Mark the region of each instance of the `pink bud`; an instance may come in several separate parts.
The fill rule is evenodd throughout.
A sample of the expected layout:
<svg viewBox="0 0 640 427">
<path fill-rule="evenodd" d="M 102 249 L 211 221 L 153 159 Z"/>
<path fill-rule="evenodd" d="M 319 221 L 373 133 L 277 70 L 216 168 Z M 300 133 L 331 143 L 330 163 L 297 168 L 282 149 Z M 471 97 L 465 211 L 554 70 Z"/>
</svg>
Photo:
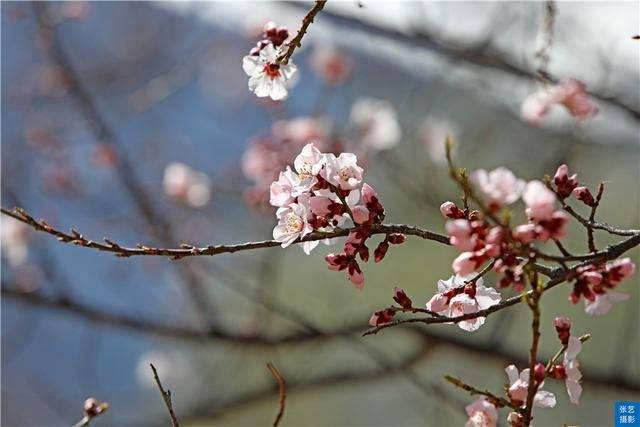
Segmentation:
<svg viewBox="0 0 640 427">
<path fill-rule="evenodd" d="M 346 266 L 345 262 L 344 264 L 345 256 L 343 255 L 338 255 L 331 253 L 325 256 L 325 260 L 328 264 L 328 268 L 333 271 L 338 271 L 342 270 L 347 267 Z"/>
<path fill-rule="evenodd" d="M 573 190 L 573 194 L 576 198 L 584 203 L 589 206 L 593 207 L 595 204 L 595 200 L 589 189 L 587 187 L 581 186 L 583 187 L 577 187 Z"/>
<path fill-rule="evenodd" d="M 458 208 L 456 204 L 450 201 L 448 201 L 443 203 L 440 207 L 440 211 L 442 215 L 446 218 L 459 219 L 464 217 L 464 212 Z"/>
<path fill-rule="evenodd" d="M 554 325 L 559 339 L 562 343 L 566 345 L 568 343 L 570 335 L 571 323 L 570 319 L 567 317 L 562 316 L 554 318 Z"/>
<path fill-rule="evenodd" d="M 412 307 L 412 303 L 411 299 L 407 296 L 406 292 L 402 289 L 397 287 L 394 288 L 393 298 L 400 306 L 406 309 L 408 309 Z"/>
<path fill-rule="evenodd" d="M 566 164 L 564 164 L 559 166 L 554 177 L 554 183 L 555 183 L 558 195 L 562 198 L 567 198 L 578 184 L 576 173 L 570 177 L 568 175 L 568 168 Z"/>
<path fill-rule="evenodd" d="M 563 364 L 557 364 L 552 367 L 551 374 L 551 376 L 555 379 L 566 379 L 567 375 L 566 374 L 566 370 Z"/>
<path fill-rule="evenodd" d="M 364 284 L 364 276 L 358 265 L 357 260 L 356 262 L 354 258 L 348 265 L 347 272 L 349 280 L 353 283 L 355 287 L 359 289 L 363 288 Z"/>
<path fill-rule="evenodd" d="M 377 194 L 373 188 L 368 184 L 364 183 L 361 190 L 362 199 L 365 204 L 372 203 L 375 197 L 376 200 L 377 198 Z"/>
<path fill-rule="evenodd" d="M 378 246 L 375 250 L 374 253 L 374 261 L 377 263 L 381 261 L 385 256 L 389 248 L 389 244 L 387 242 L 383 241 Z"/>
</svg>

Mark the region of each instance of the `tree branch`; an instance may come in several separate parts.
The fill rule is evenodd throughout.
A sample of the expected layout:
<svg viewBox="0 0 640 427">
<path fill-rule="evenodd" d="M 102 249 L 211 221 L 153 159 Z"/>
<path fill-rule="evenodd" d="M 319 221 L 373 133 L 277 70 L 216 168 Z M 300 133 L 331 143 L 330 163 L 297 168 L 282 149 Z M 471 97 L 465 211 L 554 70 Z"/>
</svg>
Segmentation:
<svg viewBox="0 0 640 427">
<path fill-rule="evenodd" d="M 154 379 L 156 383 L 168 410 L 170 415 L 171 421 L 173 427 L 179 427 L 180 425 L 177 417 L 174 411 L 171 398 L 171 394 L 170 390 L 165 390 L 162 385 L 156 369 L 154 365 L 150 364 L 151 369 L 153 373 Z"/>
<path fill-rule="evenodd" d="M 278 384 L 279 388 L 279 410 L 273 423 L 273 427 L 277 427 L 282 419 L 284 413 L 286 401 L 286 382 L 284 378 L 275 366 L 269 361 L 266 366 Z"/>
<path fill-rule="evenodd" d="M 301 46 L 302 39 L 306 33 L 308 28 L 313 21 L 315 17 L 325 6 L 326 0 L 316 0 L 313 7 L 307 12 L 302 21 L 302 25 L 296 35 L 288 44 L 288 49 L 278 58 L 278 62 L 282 64 L 287 64 L 294 52 L 296 48 Z"/>
</svg>

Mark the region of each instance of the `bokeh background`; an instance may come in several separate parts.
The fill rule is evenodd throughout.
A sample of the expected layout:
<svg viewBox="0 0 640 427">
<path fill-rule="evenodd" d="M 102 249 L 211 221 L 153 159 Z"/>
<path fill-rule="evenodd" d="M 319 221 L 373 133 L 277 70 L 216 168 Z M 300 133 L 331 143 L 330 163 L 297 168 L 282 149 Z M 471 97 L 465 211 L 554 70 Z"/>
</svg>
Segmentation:
<svg viewBox="0 0 640 427">
<path fill-rule="evenodd" d="M 539 127 L 526 124 L 518 117 L 522 99 L 536 88 L 534 50 L 543 4 L 531 2 L 328 2 L 294 57 L 301 78 L 285 103 L 264 102 L 248 91 L 240 60 L 257 41 L 263 24 L 270 19 L 295 31 L 309 3 L 2 2 L 2 206 L 20 206 L 61 229 L 76 228 L 90 238 L 108 237 L 120 243 L 171 246 L 184 242 L 200 245 L 268 239 L 275 221 L 273 209 L 255 204 L 261 189 L 246 175 L 242 160 L 248 149 L 285 131 L 290 145 L 309 135 L 359 153 L 366 164 L 366 179 L 378 190 L 390 221 L 443 230 L 438 204 L 457 196 L 443 163 L 442 140 L 447 133 L 456 137 L 456 162 L 470 169 L 507 166 L 524 179 L 540 178 L 565 161 L 592 189 L 601 180 L 608 182 L 599 217 L 620 227 L 639 228 L 640 143 L 639 43 L 630 37 L 638 33 L 638 2 L 559 2 L 550 69 L 553 76 L 581 78 L 596 96 L 601 114 L 581 124 L 556 109 Z M 506 364 L 525 366 L 529 339 L 529 312 L 518 306 L 495 315 L 474 335 L 451 326 L 390 329 L 364 339 L 360 336 L 372 311 L 390 304 L 393 286 L 404 287 L 415 302 L 424 303 L 436 290 L 436 280 L 448 277 L 455 250 L 413 239 L 391 251 L 383 263 L 365 265 L 366 287 L 359 292 L 340 274 L 328 271 L 322 257 L 330 250 L 321 245 L 308 257 L 295 247 L 179 261 L 147 258 L 123 258 L 58 243 L 49 236 L 14 230 L 2 217 L 2 424 L 9 426 L 63 426 L 81 419 L 83 399 L 91 395 L 112 405 L 95 425 L 167 425 L 168 418 L 147 364 L 153 362 L 173 394 L 176 411 L 184 425 L 269 425 L 277 411 L 277 390 L 264 364 L 272 360 L 290 383 L 284 425 L 461 425 L 465 422 L 464 406 L 472 399 L 441 380 L 446 372 L 481 387 L 502 388 Z M 559 313 L 573 318 L 575 332 L 593 334 L 581 355 L 585 390 L 581 406 L 570 405 L 562 383 L 549 381 L 546 387 L 558 396 L 557 408 L 536 412 L 536 425 L 611 426 L 614 400 L 640 400 L 639 293 L 637 275 L 620 288 L 633 296 L 601 319 L 585 316 L 581 305 L 569 305 L 567 286 L 557 287 L 544 298 L 541 353 L 550 356 L 557 347 L 551 319 Z M 402 132 L 397 145 L 383 152 L 362 147 L 362 131 L 350 118 L 353 104 L 365 98 L 385 101 Z M 327 47 L 339 52 L 348 72 L 338 84 L 329 84 L 313 61 Z M 166 167 L 176 161 L 189 167 L 195 196 L 166 192 Z M 567 245 L 578 253 L 585 250 L 584 231 L 573 226 Z M 599 234 L 596 242 L 603 247 L 615 240 Z"/>
</svg>

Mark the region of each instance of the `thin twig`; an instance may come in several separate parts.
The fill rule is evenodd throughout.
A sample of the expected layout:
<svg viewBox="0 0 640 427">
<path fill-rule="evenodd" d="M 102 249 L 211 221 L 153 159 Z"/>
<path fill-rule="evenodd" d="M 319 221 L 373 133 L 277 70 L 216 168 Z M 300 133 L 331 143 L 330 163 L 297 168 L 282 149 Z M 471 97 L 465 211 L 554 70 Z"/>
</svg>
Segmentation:
<svg viewBox="0 0 640 427">
<path fill-rule="evenodd" d="M 517 409 L 511 402 L 502 397 L 496 395 L 492 393 L 487 390 L 481 390 L 467 384 L 458 378 L 449 375 L 445 375 L 444 377 L 446 381 L 468 392 L 472 395 L 481 395 L 487 397 L 491 402 L 497 406 L 510 407 L 508 408 Z"/>
<path fill-rule="evenodd" d="M 266 366 L 278 384 L 279 390 L 279 410 L 273 423 L 273 427 L 277 427 L 282 419 L 284 413 L 286 401 L 286 382 L 284 378 L 275 366 L 269 361 Z"/>
<path fill-rule="evenodd" d="M 316 15 L 325 6 L 326 0 L 316 0 L 313 7 L 309 10 L 302 20 L 302 24 L 296 35 L 288 44 L 287 50 L 278 58 L 278 62 L 282 64 L 287 64 L 294 52 L 296 48 L 301 46 L 302 39 L 306 33 L 308 28 L 313 21 Z"/>
<path fill-rule="evenodd" d="M 185 244 L 178 248 L 164 248 L 152 247 L 140 244 L 135 247 L 126 247 L 105 238 L 103 243 L 88 239 L 73 228 L 69 234 L 53 227 L 44 221 L 35 219 L 25 211 L 19 208 L 12 210 L 0 208 L 1 212 L 27 224 L 36 230 L 50 234 L 57 237 L 59 241 L 106 252 L 110 252 L 119 257 L 144 256 L 166 256 L 175 259 L 196 256 L 212 256 L 224 253 L 232 253 L 242 251 L 280 246 L 280 242 L 273 240 L 269 240 L 227 245 L 212 245 L 204 247 L 197 247 Z M 387 224 L 375 224 L 371 226 L 372 234 L 382 234 L 399 233 L 416 236 L 426 240 L 432 240 L 449 246 L 449 238 L 444 235 L 409 225 Z M 294 243 L 322 240 L 328 238 L 347 236 L 354 228 L 349 228 L 328 232 L 314 232 L 296 240 Z"/>
<path fill-rule="evenodd" d="M 160 392 L 167 408 L 170 416 L 171 422 L 173 427 L 179 427 L 180 425 L 177 417 L 174 411 L 171 398 L 171 394 L 170 390 L 165 390 L 162 385 L 156 369 L 154 365 L 150 364 L 151 370 L 152 368 L 154 378 Z"/>
<path fill-rule="evenodd" d="M 588 225 L 586 226 L 588 239 L 588 244 L 589 250 L 592 254 L 598 251 L 595 245 L 593 224 L 595 220 L 595 215 L 600 202 L 603 195 L 604 188 L 604 184 L 605 183 L 601 182 L 598 187 L 597 197 L 596 195 L 595 201 L 590 213 Z"/>
<path fill-rule="evenodd" d="M 523 415 L 524 426 L 527 427 L 531 424 L 534 398 L 536 394 L 539 385 L 535 380 L 535 367 L 537 362 L 537 358 L 540 335 L 540 300 L 543 290 L 538 280 L 537 272 L 533 271 L 530 275 L 530 280 L 532 288 L 531 296 L 527 298 L 527 301 L 532 313 L 532 321 L 531 326 L 532 334 L 532 338 L 529 355 L 529 378 L 526 402 Z"/>
</svg>

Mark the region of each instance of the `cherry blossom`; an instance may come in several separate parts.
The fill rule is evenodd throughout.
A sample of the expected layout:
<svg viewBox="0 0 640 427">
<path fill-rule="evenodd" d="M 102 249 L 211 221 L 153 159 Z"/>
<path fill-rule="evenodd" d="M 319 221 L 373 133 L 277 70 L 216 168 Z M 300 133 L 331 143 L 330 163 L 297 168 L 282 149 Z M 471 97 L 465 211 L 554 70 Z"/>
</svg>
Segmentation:
<svg viewBox="0 0 640 427">
<path fill-rule="evenodd" d="M 297 67 L 292 63 L 284 64 L 278 63 L 279 50 L 270 44 L 260 50 L 258 56 L 248 55 L 243 58 L 243 69 L 250 78 L 248 83 L 249 89 L 253 91 L 258 97 L 269 97 L 275 101 L 286 99 L 288 94 L 287 88 L 290 84 L 292 78 L 297 71 Z"/>
<path fill-rule="evenodd" d="M 197 171 L 182 163 L 174 162 L 167 165 L 164 171 L 163 186 L 163 190 L 166 195 L 176 201 L 187 204 L 193 207 L 201 207 L 207 204 L 210 199 L 210 191 L 211 183 L 210 179 L 205 173 Z"/>
<path fill-rule="evenodd" d="M 550 111 L 554 105 L 563 105 L 571 115 L 580 121 L 586 120 L 598 113 L 598 108 L 593 99 L 586 90 L 586 85 L 582 82 L 575 79 L 568 78 L 561 80 L 558 84 L 533 93 L 526 97 L 521 106 L 521 114 L 524 120 L 533 124 L 538 124 Z"/>
<path fill-rule="evenodd" d="M 601 265 L 588 265 L 580 267 L 576 270 L 576 278 L 570 298 L 570 302 L 576 304 L 583 295 L 585 299 L 585 313 L 592 315 L 602 315 L 607 313 L 611 308 L 614 303 L 624 301 L 628 299 L 629 295 L 613 290 L 623 281 L 635 273 L 635 263 L 629 258 L 623 258 L 607 264 Z"/>
<path fill-rule="evenodd" d="M 495 210 L 503 206 L 512 204 L 519 199 L 525 186 L 525 182 L 517 178 L 510 170 L 503 167 L 499 167 L 490 172 L 483 169 L 474 171 L 470 176 L 471 182 L 483 193 L 487 200 L 487 205 L 490 209 Z"/>
<path fill-rule="evenodd" d="M 363 177 L 363 169 L 357 165 L 357 158 L 355 154 L 349 153 L 342 153 L 337 157 L 331 153 L 324 156 L 326 165 L 322 172 L 322 176 L 331 184 L 343 190 L 353 190 L 361 185 Z"/>
<path fill-rule="evenodd" d="M 607 314 L 613 306 L 613 304 L 625 301 L 629 299 L 630 295 L 628 294 L 610 290 L 608 290 L 603 292 L 605 293 L 595 295 L 593 301 L 585 300 L 585 312 L 590 315 L 597 316 Z"/>
<path fill-rule="evenodd" d="M 495 427 L 497 424 L 498 412 L 495 406 L 491 403 L 483 396 L 479 398 L 465 408 L 466 411 L 469 418 L 464 427 Z"/>
<path fill-rule="evenodd" d="M 308 143 L 303 147 L 301 153 L 294 159 L 294 166 L 302 185 L 308 188 L 316 183 L 315 178 L 324 167 L 326 160 L 325 158 L 318 148 L 315 147 L 314 143 Z"/>
<path fill-rule="evenodd" d="M 540 181 L 535 180 L 527 183 L 523 192 L 522 197 L 527 207 L 527 214 L 530 219 L 538 221 L 550 219 L 555 210 L 555 204 L 556 198 L 555 194 L 551 191 Z"/>
<path fill-rule="evenodd" d="M 310 64 L 312 68 L 321 78 L 327 85 L 338 85 L 344 83 L 349 77 L 353 68 L 353 61 L 349 57 L 333 47 L 328 46 L 316 45 L 311 53 Z"/>
<path fill-rule="evenodd" d="M 281 246 L 284 248 L 288 246 L 297 239 L 305 236 L 313 231 L 307 220 L 308 210 L 304 204 L 299 198 L 299 203 L 293 203 L 286 207 L 282 207 L 277 210 L 276 215 L 278 219 L 278 223 L 273 231 L 273 237 L 276 241 L 281 242 Z M 303 243 L 303 250 L 308 254 L 316 246 L 318 242 L 307 242 Z"/>
<path fill-rule="evenodd" d="M 362 145 L 366 148 L 376 151 L 380 151 L 389 149 L 395 146 L 400 142 L 401 136 L 401 129 L 398 121 L 396 112 L 391 103 L 387 101 L 369 98 L 365 98 L 357 101 L 353 105 L 351 111 L 351 120 L 359 132 Z"/>
<path fill-rule="evenodd" d="M 529 369 L 525 369 L 518 375 L 518 369 L 513 365 L 509 365 L 505 370 L 509 380 L 508 394 L 513 404 L 517 406 L 525 406 L 528 392 L 529 380 Z M 556 399 L 554 394 L 550 392 L 538 389 L 537 393 L 535 394 L 533 404 L 535 407 L 546 408 L 550 408 L 554 407 L 556 403 Z M 539 389 L 543 386 L 544 382 L 540 382 Z"/>
<path fill-rule="evenodd" d="M 455 317 L 476 312 L 490 307 L 499 303 L 501 299 L 500 294 L 495 289 L 483 286 L 483 278 L 479 278 L 473 283 L 465 283 L 473 278 L 468 276 L 453 275 L 448 280 L 438 280 L 438 293 L 433 296 L 426 304 L 427 309 L 449 317 Z M 474 331 L 484 324 L 485 317 L 479 317 L 472 319 L 464 320 L 457 323 L 460 328 L 467 331 Z"/>
<path fill-rule="evenodd" d="M 576 357 L 582 348 L 582 343 L 578 338 L 571 336 L 568 341 L 568 345 L 563 358 L 563 365 L 566 378 L 565 379 L 565 384 L 570 400 L 574 404 L 579 404 L 579 400 L 582 392 L 582 387 L 580 382 L 582 375 L 579 369 L 579 362 Z"/>
<path fill-rule="evenodd" d="M 293 172 L 289 166 L 287 166 L 286 170 L 280 173 L 277 181 L 273 182 L 270 187 L 270 205 L 278 207 L 283 207 L 287 206 L 295 200 L 296 184 L 299 183 L 299 177 Z"/>
</svg>

